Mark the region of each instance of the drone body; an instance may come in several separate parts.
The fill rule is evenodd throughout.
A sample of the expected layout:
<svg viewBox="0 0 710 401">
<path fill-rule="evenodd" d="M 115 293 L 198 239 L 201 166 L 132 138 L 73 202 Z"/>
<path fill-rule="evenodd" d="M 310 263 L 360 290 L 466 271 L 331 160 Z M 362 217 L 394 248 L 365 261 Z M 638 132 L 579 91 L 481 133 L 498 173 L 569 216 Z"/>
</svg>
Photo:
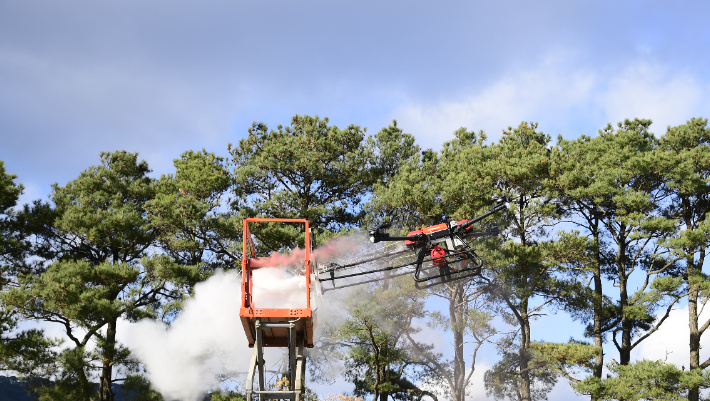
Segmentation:
<svg viewBox="0 0 710 401">
<path fill-rule="evenodd" d="M 369 232 L 371 242 L 404 242 L 404 249 L 391 250 L 385 247 L 383 251 L 361 256 L 358 260 L 344 264 L 331 263 L 319 270 L 319 275 L 328 275 L 323 278 L 318 278 L 319 282 L 331 281 L 332 289 L 378 281 L 378 278 L 347 283 L 336 287 L 336 280 L 357 280 L 357 277 L 404 268 L 410 269 L 398 275 L 413 273 L 417 288 L 426 288 L 435 285 L 480 275 L 483 262 L 466 240 L 472 238 L 498 235 L 500 232 L 497 225 L 488 226 L 484 231 L 475 231 L 471 228 L 474 224 L 508 207 L 508 201 L 504 198 L 491 207 L 487 213 L 469 220 L 453 221 L 439 224 L 412 231 L 406 236 L 391 236 L 383 231 L 383 225 L 379 226 Z M 373 263 L 376 267 L 363 270 L 363 266 L 373 267 Z M 351 272 L 357 268 L 361 271 Z"/>
</svg>

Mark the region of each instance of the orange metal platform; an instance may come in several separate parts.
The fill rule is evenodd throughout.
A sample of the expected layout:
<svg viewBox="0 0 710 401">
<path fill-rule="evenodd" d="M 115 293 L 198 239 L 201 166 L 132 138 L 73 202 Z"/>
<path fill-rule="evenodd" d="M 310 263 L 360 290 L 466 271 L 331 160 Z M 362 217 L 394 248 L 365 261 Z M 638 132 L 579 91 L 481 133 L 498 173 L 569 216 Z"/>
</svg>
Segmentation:
<svg viewBox="0 0 710 401">
<path fill-rule="evenodd" d="M 270 325 L 268 323 L 295 323 L 296 342 L 309 348 L 313 348 L 313 313 L 311 309 L 310 277 L 313 267 L 311 259 L 312 251 L 312 246 L 309 222 L 303 219 L 249 218 L 244 220 L 243 237 L 242 284 L 242 293 L 240 313 L 240 317 L 249 343 L 249 347 L 253 347 L 257 339 L 256 322 L 267 323 L 262 329 L 262 347 L 289 347 L 289 330 L 286 326 Z M 252 297 L 253 291 L 253 285 L 252 270 L 250 266 L 250 260 L 256 257 L 253 243 L 249 229 L 249 222 L 256 223 L 282 223 L 305 224 L 305 258 L 303 262 L 305 270 L 305 274 L 303 278 L 306 282 L 306 290 L 304 294 L 306 298 L 306 308 L 291 309 L 287 308 L 260 308 L 254 304 Z"/>
</svg>

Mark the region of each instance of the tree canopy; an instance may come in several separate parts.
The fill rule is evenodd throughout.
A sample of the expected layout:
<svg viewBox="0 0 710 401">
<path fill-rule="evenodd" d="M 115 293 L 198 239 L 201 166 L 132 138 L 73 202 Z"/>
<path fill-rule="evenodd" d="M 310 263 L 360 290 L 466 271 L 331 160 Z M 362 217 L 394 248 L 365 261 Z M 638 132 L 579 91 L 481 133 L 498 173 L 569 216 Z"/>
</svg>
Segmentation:
<svg viewBox="0 0 710 401">
<path fill-rule="evenodd" d="M 320 341 L 344 363 L 340 376 L 353 387 L 351 394 L 333 395 L 331 399 L 419 400 L 425 398 L 463 401 L 477 384 L 495 399 L 544 400 L 555 384 L 565 379 L 577 393 L 593 400 L 701 399 L 702 391 L 710 386 L 710 356 L 702 353 L 701 339 L 710 324 L 700 316 L 710 294 L 705 256 L 710 242 L 710 129 L 707 119 L 694 118 L 659 135 L 651 133 L 651 120 L 628 119 L 575 139 L 551 138 L 530 121 L 508 128 L 493 142 L 484 133 L 461 128 L 439 149 L 421 149 L 396 121 L 372 135 L 353 123 L 342 129 L 317 116 L 295 115 L 288 124 L 273 128 L 256 121 L 225 157 L 205 150 L 187 150 L 174 160 L 174 172 L 156 177 L 136 152 L 101 152 L 98 164 L 86 168 L 69 182 L 52 184 L 49 202 L 36 201 L 17 206 L 23 187 L 0 160 L 0 365 L 32 383 L 32 393 L 42 400 L 114 400 L 117 384 L 138 399 L 161 400 L 134 354 L 117 340 L 118 321 L 157 320 L 172 322 L 197 285 L 220 270 L 240 269 L 243 217 L 307 218 L 320 242 L 385 223 L 395 236 L 443 222 L 477 216 L 502 197 L 512 200 L 510 209 L 488 220 L 498 226 L 502 235 L 471 241 L 485 262 L 481 275 L 418 290 L 408 275 L 368 284 L 343 299 L 342 324 L 325 322 Z M 633 360 L 633 351 L 659 331 L 679 305 L 687 305 L 689 361 L 678 367 L 665 361 Z M 303 233 L 285 225 L 263 223 L 252 228 L 259 255 L 305 246 Z M 586 328 L 583 337 L 557 343 L 542 337 L 533 322 L 555 313 L 567 314 Z M 66 342 L 47 337 L 42 330 L 20 330 L 22 321 L 38 321 L 61 327 Z M 481 352 L 499 355 L 479 384 L 472 381 Z M 211 393 L 212 400 L 243 399 L 239 387 Z M 311 364 L 334 363 L 312 353 Z"/>
</svg>

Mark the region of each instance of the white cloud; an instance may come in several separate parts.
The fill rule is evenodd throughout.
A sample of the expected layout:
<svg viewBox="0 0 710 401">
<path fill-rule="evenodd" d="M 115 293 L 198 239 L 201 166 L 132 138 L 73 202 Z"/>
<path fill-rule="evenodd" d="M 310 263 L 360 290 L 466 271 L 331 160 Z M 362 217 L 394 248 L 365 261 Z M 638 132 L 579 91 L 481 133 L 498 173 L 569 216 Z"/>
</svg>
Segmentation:
<svg viewBox="0 0 710 401">
<path fill-rule="evenodd" d="M 585 400 L 590 397 L 576 394 L 569 385 L 569 382 L 563 378 L 559 378 L 557 383 L 554 387 L 552 391 L 548 395 L 548 401 L 562 401 L 574 399 Z"/>
<path fill-rule="evenodd" d="M 410 101 L 391 113 L 405 130 L 415 135 L 423 145 L 438 148 L 439 144 L 453 138 L 453 131 L 462 126 L 475 130 L 483 129 L 492 141 L 499 138 L 502 129 L 527 121 L 539 122 L 543 131 L 575 138 L 581 134 L 593 135 L 608 123 L 614 124 L 626 118 L 651 118 L 654 122 L 652 129 L 657 135 L 663 135 L 667 125 L 678 125 L 701 113 L 706 113 L 710 104 L 709 86 L 697 77 L 685 71 L 673 70 L 662 65 L 636 60 L 613 73 L 586 67 L 571 67 L 569 63 L 570 55 L 561 53 L 556 56 L 547 57 L 543 62 L 531 68 L 506 75 L 482 89 L 459 98 L 428 102 Z"/>
<path fill-rule="evenodd" d="M 447 100 L 434 104 L 412 103 L 406 105 L 393 113 L 401 122 L 403 127 L 411 127 L 411 131 L 422 142 L 430 146 L 452 138 L 452 132 L 462 126 L 476 130 L 484 129 L 492 140 L 499 137 L 501 130 L 511 125 L 516 125 L 521 121 L 540 121 L 542 116 L 554 114 L 556 118 L 563 117 L 556 112 L 586 102 L 599 80 L 596 74 L 590 70 L 580 69 L 570 72 L 563 69 L 564 56 L 550 57 L 536 68 L 505 76 L 474 94 L 454 100 Z"/>
<path fill-rule="evenodd" d="M 688 309 L 686 305 L 685 307 L 673 310 L 667 320 L 663 323 L 658 331 L 654 333 L 645 340 L 634 350 L 633 357 L 638 360 L 642 359 L 657 360 L 664 360 L 677 366 L 684 366 L 687 368 L 689 364 L 689 338 Z M 710 334 L 706 333 L 701 339 L 701 362 L 710 356 L 706 350 L 710 350 Z M 710 318 L 710 308 L 706 308 L 701 315 L 700 326 L 705 321 Z"/>
<path fill-rule="evenodd" d="M 486 397 L 486 394 L 483 377 L 486 371 L 493 367 L 486 361 L 479 361 L 467 387 L 467 393 L 465 399 L 467 401 L 480 401 L 493 400 L 493 398 Z M 427 384 L 420 384 L 420 388 L 435 393 L 441 400 L 443 396 L 449 388 L 445 382 L 440 382 L 435 385 Z"/>
<path fill-rule="evenodd" d="M 30 204 L 34 201 L 40 199 L 38 200 L 46 201 L 46 194 L 38 185 L 31 183 L 25 183 L 20 179 L 14 180 L 23 184 L 24 188 L 23 193 L 18 197 L 17 205 L 15 209 L 20 210 L 22 206 L 26 204 Z"/>
<path fill-rule="evenodd" d="M 16 332 L 33 329 L 39 329 L 44 331 L 45 337 L 62 341 L 64 342 L 54 349 L 60 351 L 66 349 L 73 348 L 75 345 L 69 338 L 66 333 L 65 328 L 62 324 L 37 320 L 28 320 L 19 322 Z M 85 333 L 83 329 L 74 328 L 73 335 L 80 339 Z M 91 343 L 87 347 L 92 350 L 95 344 Z"/>
<path fill-rule="evenodd" d="M 659 136 L 665 133 L 666 127 L 683 124 L 702 108 L 703 103 L 708 104 L 707 85 L 703 85 L 694 77 L 686 72 L 673 73 L 660 66 L 646 63 L 637 63 L 629 66 L 620 73 L 608 80 L 608 90 L 600 94 L 596 102 L 603 108 L 608 121 L 614 123 L 627 118 L 651 118 L 654 122 L 651 130 Z"/>
<path fill-rule="evenodd" d="M 487 398 L 484 383 L 484 373 L 493 367 L 486 359 L 478 363 L 468 387 L 468 394 L 465 401 L 487 401 L 494 400 L 493 396 Z M 576 394 L 569 385 L 568 381 L 563 378 L 559 378 L 557 383 L 547 397 L 548 401 L 563 401 L 573 399 L 587 399 L 587 396 L 581 396 Z"/>
<path fill-rule="evenodd" d="M 413 339 L 424 344 L 429 344 L 435 347 L 430 351 L 437 353 L 451 352 L 450 348 L 453 348 L 453 344 L 446 338 L 441 330 L 434 329 L 428 326 L 425 321 L 416 321 L 411 325 L 420 331 L 412 336 Z"/>
<path fill-rule="evenodd" d="M 492 368 L 492 365 L 487 362 L 489 361 L 479 361 L 476 365 L 474 372 L 467 387 L 467 392 L 466 401 L 476 401 L 494 399 L 486 397 L 486 392 L 484 384 L 484 375 L 486 371 Z"/>
</svg>

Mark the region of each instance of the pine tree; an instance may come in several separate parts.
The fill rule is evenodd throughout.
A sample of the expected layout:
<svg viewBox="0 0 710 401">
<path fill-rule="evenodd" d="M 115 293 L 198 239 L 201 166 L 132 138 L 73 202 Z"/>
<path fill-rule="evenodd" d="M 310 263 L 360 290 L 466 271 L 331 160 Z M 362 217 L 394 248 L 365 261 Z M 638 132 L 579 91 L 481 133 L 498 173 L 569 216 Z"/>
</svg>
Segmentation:
<svg viewBox="0 0 710 401">
<path fill-rule="evenodd" d="M 369 154 L 364 144 L 365 130 L 355 125 L 350 125 L 343 129 L 328 124 L 329 119 L 297 115 L 292 118 L 290 127 L 279 125 L 276 130 L 270 130 L 265 123 L 254 123 L 248 131 L 248 137 L 240 141 L 237 147 L 231 149 L 234 172 L 236 201 L 234 207 L 239 209 L 241 217 L 271 217 L 307 219 L 316 233 L 335 232 L 358 223 L 363 213 L 361 203 L 364 195 L 371 188 L 372 176 L 367 165 Z M 285 244 L 289 249 L 303 244 L 303 235 L 290 226 L 269 225 L 255 226 L 252 231 L 265 251 L 274 251 Z"/>
<path fill-rule="evenodd" d="M 707 249 L 710 245 L 710 186 L 710 130 L 707 119 L 693 118 L 685 124 L 670 128 L 661 139 L 659 153 L 655 165 L 662 178 L 667 192 L 671 199 L 666 215 L 676 220 L 682 230 L 665 244 L 682 260 L 683 293 L 687 291 L 690 334 L 689 342 L 690 352 L 689 369 L 694 372 L 705 369 L 710 366 L 710 358 L 701 362 L 700 351 L 700 340 L 710 324 L 710 322 L 699 322 L 699 314 L 710 291 L 710 282 L 702 270 L 705 260 Z M 692 386 L 687 399 L 695 401 L 699 400 L 699 389 Z"/>
<path fill-rule="evenodd" d="M 26 317 L 61 324 L 74 347 L 63 351 L 58 360 L 62 369 L 56 373 L 56 385 L 42 387 L 39 392 L 53 399 L 92 399 L 97 392 L 91 382 L 95 375 L 99 378 L 98 400 L 111 401 L 115 398 L 111 385 L 116 381 L 115 368 L 129 367 L 134 364 L 127 349 L 116 341 L 117 322 L 120 318 L 132 320 L 157 317 L 166 301 L 180 298 L 189 291 L 188 284 L 198 280 L 199 271 L 195 266 L 178 266 L 166 255 L 148 257 L 148 252 L 159 233 L 149 224 L 144 204 L 155 195 L 154 181 L 147 176 L 149 170 L 146 162 L 137 160 L 137 154 L 118 151 L 101 154 L 102 164 L 88 169 L 64 186 L 53 185 L 51 198 L 56 206 L 53 212 L 52 236 L 47 239 L 57 250 L 55 260 L 47 260 L 48 268 L 19 273 L 17 286 L 2 294 L 3 302 Z M 90 341 L 96 346 L 90 350 Z"/>
<path fill-rule="evenodd" d="M 11 208 L 15 207 L 19 196 L 23 190 L 23 186 L 14 182 L 17 176 L 13 174 L 9 174 L 5 172 L 4 162 L 0 159 L 0 261 L 3 272 L 2 280 L 0 283 L 4 286 L 6 278 L 5 279 L 8 260 L 15 251 L 18 246 L 18 240 L 14 238 L 12 226 L 10 225 L 8 213 L 12 212 Z"/>
<path fill-rule="evenodd" d="M 597 191 L 594 185 L 596 170 L 591 168 L 596 162 L 599 155 L 589 151 L 591 138 L 585 135 L 574 141 L 567 141 L 560 138 L 552 153 L 551 172 L 553 178 L 549 183 L 558 198 L 564 203 L 567 216 L 588 233 L 588 237 L 578 236 L 577 240 L 583 242 L 581 249 L 571 254 L 569 259 L 571 264 L 582 262 L 581 269 L 591 272 L 593 283 L 593 293 L 591 297 L 592 322 L 585 331 L 593 337 L 596 350 L 592 375 L 601 379 L 604 360 L 603 345 L 605 332 L 611 327 L 603 327 L 603 323 L 610 320 L 611 300 L 603 295 L 603 282 L 602 267 L 605 263 L 602 246 L 602 241 L 604 212 L 598 203 L 603 203 L 603 189 Z M 582 320 L 589 321 L 589 315 L 580 310 L 575 315 Z M 585 258 L 588 254 L 592 257 Z"/>
<path fill-rule="evenodd" d="M 486 147 L 482 145 L 485 135 L 461 128 L 455 132 L 456 139 L 444 144 L 441 154 L 429 149 L 404 161 L 396 175 L 387 180 L 386 185 L 377 185 L 367 210 L 387 210 L 395 216 L 392 220 L 392 230 L 402 233 L 441 222 L 449 219 L 471 217 L 487 202 L 490 192 L 486 187 L 487 183 L 472 177 L 467 169 L 472 163 L 484 160 L 488 155 Z M 445 387 L 454 401 L 463 401 L 475 367 L 479 347 L 496 332 L 489 324 L 492 317 L 479 309 L 486 301 L 484 292 L 473 282 L 452 282 L 427 289 L 427 296 L 433 295 L 445 299 L 448 304 L 448 313 L 429 312 L 428 316 L 439 327 L 451 332 L 454 340 L 452 346 L 453 360 L 445 360 L 411 338 L 410 342 L 426 364 L 435 374 L 438 382 Z M 469 150 L 464 155 L 470 159 L 463 159 L 458 156 L 465 149 Z M 469 341 L 473 343 L 472 350 L 466 345 Z"/>
<path fill-rule="evenodd" d="M 50 349 L 57 344 L 56 340 L 45 338 L 43 330 L 33 329 L 17 332 L 18 326 L 18 320 L 15 312 L 2 303 L 0 307 L 0 368 L 17 372 L 22 378 L 29 379 L 43 376 L 51 366 L 56 354 Z M 6 286 L 17 273 L 22 264 L 27 246 L 28 239 L 24 232 L 18 229 L 16 215 L 13 210 L 23 189 L 22 184 L 15 183 L 16 175 L 6 173 L 3 161 L 0 159 L 0 271 L 2 275 L 0 279 L 0 291 L 6 291 Z"/>
<path fill-rule="evenodd" d="M 521 123 L 516 129 L 509 128 L 498 143 L 490 147 L 495 157 L 473 169 L 487 180 L 498 194 L 512 199 L 508 216 L 509 222 L 504 232 L 508 240 L 498 252 L 492 252 L 488 273 L 491 291 L 500 304 L 498 311 L 515 329 L 513 333 L 499 341 L 503 358 L 485 377 L 486 388 L 490 394 L 499 397 L 505 396 L 524 401 L 544 398 L 555 382 L 557 376 L 533 360 L 532 345 L 531 320 L 547 308 L 555 304 L 564 305 L 575 281 L 568 282 L 554 270 L 555 265 L 547 263 L 546 236 L 559 217 L 559 208 L 546 189 L 546 182 L 549 178 L 549 136 L 536 130 L 537 124 Z"/>
<path fill-rule="evenodd" d="M 594 138 L 584 136 L 574 141 L 560 140 L 553 154 L 551 185 L 564 205 L 569 220 L 584 231 L 575 233 L 580 245 L 578 251 L 570 254 L 569 264 L 582 264 L 581 269 L 592 275 L 593 289 L 592 303 L 585 313 L 583 306 L 572 313 L 575 317 L 591 321 L 586 330 L 587 335 L 594 338 L 594 344 L 597 350 L 591 375 L 601 384 L 604 355 L 601 348 L 607 333 L 618 350 L 621 365 L 629 364 L 632 350 L 657 329 L 683 294 L 674 287 L 678 281 L 676 259 L 660 246 L 664 239 L 675 231 L 673 222 L 662 215 L 662 207 L 669 197 L 663 192 L 662 179 L 656 170 L 658 141 L 648 130 L 651 121 L 635 119 L 619 123 L 616 131 L 610 124 Z M 617 299 L 605 295 L 603 278 L 613 282 L 618 291 Z M 634 272 L 642 276 L 642 283 L 635 292 L 630 292 L 629 283 Z M 657 322 L 654 313 L 661 306 L 666 306 L 665 312 Z M 594 400 L 602 393 L 587 388 L 589 394 Z"/>
<path fill-rule="evenodd" d="M 368 137 L 366 145 L 369 150 L 370 170 L 372 175 L 373 189 L 374 193 L 380 192 L 386 189 L 391 180 L 399 174 L 403 166 L 412 158 L 418 156 L 420 149 L 415 143 L 415 138 L 398 127 L 395 119 L 392 124 L 382 129 L 372 137 Z M 373 227 L 382 224 L 392 224 L 394 209 L 382 203 L 368 202 L 366 206 L 366 214 L 363 222 Z"/>
<path fill-rule="evenodd" d="M 0 282 L 0 290 L 7 282 L 7 276 L 12 273 L 13 268 L 18 260 L 22 259 L 23 237 L 22 233 L 18 233 L 17 226 L 13 221 L 13 209 L 16 205 L 19 196 L 22 192 L 24 188 L 22 184 L 15 183 L 16 175 L 6 173 L 3 160 L 0 160 L 0 264 L 3 276 Z"/>
<path fill-rule="evenodd" d="M 576 391 L 583 393 L 593 393 L 601 400 L 637 401 L 660 400 L 667 401 L 688 399 L 690 389 L 707 388 L 710 383 L 710 373 L 699 370 L 686 371 L 664 361 L 660 360 L 656 361 L 640 360 L 623 366 L 615 361 L 606 364 L 609 371 L 606 379 L 602 381 L 592 375 L 582 382 L 573 385 Z"/>
<path fill-rule="evenodd" d="M 437 399 L 433 393 L 422 389 L 413 383 L 425 382 L 432 373 L 426 364 L 413 349 L 407 338 L 416 332 L 412 327 L 413 320 L 424 316 L 424 305 L 422 293 L 416 289 L 409 277 L 401 277 L 393 280 L 388 288 L 384 289 L 377 285 L 370 285 L 350 295 L 346 301 L 348 316 L 344 324 L 336 329 L 334 337 L 343 347 L 341 354 L 345 361 L 345 377 L 355 385 L 354 395 L 360 397 L 373 394 L 374 400 L 385 401 L 390 397 L 400 400 L 419 400 L 424 395 Z"/>
<path fill-rule="evenodd" d="M 155 183 L 155 195 L 145 205 L 151 227 L 159 233 L 157 237 L 158 245 L 179 264 L 194 265 L 203 264 L 205 269 L 213 270 L 215 268 L 231 269 L 240 265 L 240 249 L 239 244 L 241 221 L 229 207 L 228 191 L 232 188 L 233 180 L 225 159 L 203 150 L 201 152 L 187 151 L 174 161 L 176 173 L 164 175 Z"/>
</svg>

